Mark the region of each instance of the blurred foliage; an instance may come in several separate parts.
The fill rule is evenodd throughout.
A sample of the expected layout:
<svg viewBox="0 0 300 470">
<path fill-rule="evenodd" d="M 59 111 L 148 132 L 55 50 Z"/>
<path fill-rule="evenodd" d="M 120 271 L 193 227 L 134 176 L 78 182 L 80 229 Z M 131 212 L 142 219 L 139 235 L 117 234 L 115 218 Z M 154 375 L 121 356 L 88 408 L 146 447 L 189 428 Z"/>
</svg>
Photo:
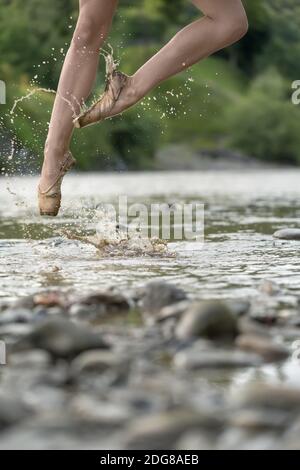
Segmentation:
<svg viewBox="0 0 300 470">
<path fill-rule="evenodd" d="M 298 0 L 244 0 L 249 19 L 250 27 L 248 35 L 237 44 L 196 65 L 191 69 L 164 83 L 140 104 L 123 116 L 74 133 L 73 149 L 82 169 L 128 168 L 138 169 L 155 167 L 154 155 L 160 146 L 186 142 L 193 148 L 234 148 L 262 159 L 300 163 L 300 149 L 297 124 L 300 115 L 299 107 L 290 104 L 291 82 L 300 78 L 300 5 Z M 5 139 L 9 129 L 21 145 L 41 158 L 54 95 L 41 93 L 19 104 L 14 116 L 9 115 L 14 99 L 22 96 L 35 86 L 56 88 L 62 64 L 77 20 L 78 0 L 0 0 L 0 78 L 6 80 L 8 87 L 8 105 L 1 108 Z M 121 62 L 121 69 L 131 74 L 183 26 L 199 16 L 199 12 L 188 0 L 121 0 L 109 39 Z M 95 94 L 99 95 L 104 83 L 104 65 L 101 59 Z M 6 160 L 3 151 L 0 160 Z"/>
<path fill-rule="evenodd" d="M 299 124 L 300 113 L 298 108 L 293 105 L 289 99 L 290 89 L 290 83 L 283 78 L 276 69 L 273 68 L 266 71 L 252 82 L 247 94 L 241 98 L 228 112 L 227 121 L 230 131 L 230 143 L 235 147 L 262 160 L 270 159 L 280 163 L 284 155 L 285 163 L 300 164 L 300 141 Z"/>
</svg>

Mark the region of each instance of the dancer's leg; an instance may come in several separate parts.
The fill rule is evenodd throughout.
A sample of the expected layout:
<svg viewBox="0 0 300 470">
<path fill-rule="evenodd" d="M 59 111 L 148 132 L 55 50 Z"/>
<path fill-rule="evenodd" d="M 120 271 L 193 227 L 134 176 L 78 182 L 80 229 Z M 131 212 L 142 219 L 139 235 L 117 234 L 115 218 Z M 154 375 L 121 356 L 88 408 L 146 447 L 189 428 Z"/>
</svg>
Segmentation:
<svg viewBox="0 0 300 470">
<path fill-rule="evenodd" d="M 94 82 L 98 66 L 99 50 L 109 31 L 113 15 L 117 4 L 117 0 L 80 0 L 80 12 L 78 21 L 69 50 L 66 56 L 59 83 L 58 92 L 55 101 L 45 147 L 45 156 L 40 184 L 41 189 L 48 187 L 56 176 L 65 153 L 69 146 L 73 130 L 72 118 L 73 114 L 72 106 L 78 114 L 80 104 L 85 100 L 90 93 Z M 70 106 L 64 99 L 68 100 L 71 104 Z"/>
<path fill-rule="evenodd" d="M 241 0 L 192 0 L 195 5 L 203 12 L 204 16 L 181 30 L 155 55 L 138 70 L 129 80 L 127 85 L 122 92 L 110 115 L 113 115 L 123 111 L 137 102 L 141 99 L 151 90 L 163 81 L 187 68 L 217 51 L 232 44 L 240 39 L 246 34 L 248 26 L 246 14 Z"/>
</svg>

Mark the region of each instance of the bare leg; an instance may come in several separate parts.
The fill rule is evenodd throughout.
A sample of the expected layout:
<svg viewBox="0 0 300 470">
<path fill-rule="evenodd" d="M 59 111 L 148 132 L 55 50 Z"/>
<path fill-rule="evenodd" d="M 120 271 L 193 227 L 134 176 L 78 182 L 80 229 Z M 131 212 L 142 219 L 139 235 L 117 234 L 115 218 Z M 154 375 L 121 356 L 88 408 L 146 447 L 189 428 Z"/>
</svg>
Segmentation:
<svg viewBox="0 0 300 470">
<path fill-rule="evenodd" d="M 41 190 L 47 188 L 55 178 L 59 167 L 69 146 L 73 131 L 72 119 L 73 115 L 72 106 L 77 113 L 80 106 L 90 93 L 94 83 L 97 71 L 99 55 L 99 50 L 109 31 L 113 15 L 117 5 L 117 0 L 80 0 L 80 12 L 78 21 L 69 50 L 66 57 L 59 82 L 57 95 L 55 101 L 45 147 L 45 156 L 40 183 Z M 64 99 L 69 100 L 69 105 Z"/>
<path fill-rule="evenodd" d="M 192 0 L 195 5 L 203 12 L 204 16 L 181 30 L 155 55 L 138 70 L 129 80 L 110 114 L 110 116 L 120 113 L 140 100 L 151 90 L 163 81 L 187 68 L 217 51 L 232 44 L 240 39 L 246 34 L 248 26 L 246 14 L 241 0 Z"/>
</svg>

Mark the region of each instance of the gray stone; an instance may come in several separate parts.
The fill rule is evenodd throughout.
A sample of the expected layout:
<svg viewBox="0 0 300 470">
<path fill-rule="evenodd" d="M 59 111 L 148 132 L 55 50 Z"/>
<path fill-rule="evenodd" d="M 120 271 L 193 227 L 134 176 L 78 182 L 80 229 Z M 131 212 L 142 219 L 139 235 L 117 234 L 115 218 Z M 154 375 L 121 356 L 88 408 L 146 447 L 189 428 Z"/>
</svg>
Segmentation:
<svg viewBox="0 0 300 470">
<path fill-rule="evenodd" d="M 129 360 L 125 356 L 121 356 L 109 351 L 97 350 L 85 352 L 76 357 L 72 362 L 70 372 L 71 376 L 75 378 L 82 374 L 94 374 L 98 376 L 108 371 L 109 372 L 114 373 L 118 375 L 127 375 L 129 370 Z"/>
<path fill-rule="evenodd" d="M 11 323 L 27 323 L 31 321 L 32 321 L 33 317 L 31 310 L 23 308 L 9 308 L 0 314 L 0 325 L 5 325 Z"/>
<path fill-rule="evenodd" d="M 239 348 L 249 352 L 253 352 L 261 356 L 264 360 L 272 362 L 273 361 L 280 361 L 286 359 L 289 355 L 289 350 L 283 345 L 275 343 L 272 339 L 258 335 L 250 334 L 239 336 L 236 340 L 236 344 Z"/>
<path fill-rule="evenodd" d="M 51 356 L 45 351 L 36 349 L 26 352 L 11 354 L 9 358 L 9 363 L 11 366 L 23 368 L 26 367 L 41 367 L 48 366 L 51 361 Z"/>
<path fill-rule="evenodd" d="M 142 295 L 142 308 L 146 313 L 155 314 L 159 313 L 162 308 L 167 306 L 181 301 L 186 299 L 187 297 L 184 291 L 171 284 L 166 283 L 161 281 L 153 281 L 146 286 L 143 290 Z"/>
<path fill-rule="evenodd" d="M 190 351 L 183 351 L 176 354 L 174 360 L 175 366 L 181 369 L 187 369 L 192 370 L 210 368 L 238 368 L 259 366 L 261 364 L 261 360 L 259 356 L 254 354 L 248 354 L 237 351 L 222 350 L 200 351 L 192 350 Z"/>
<path fill-rule="evenodd" d="M 203 414 L 190 410 L 179 409 L 170 411 L 163 413 L 154 414 L 145 417 L 139 418 L 131 424 L 127 430 L 124 445 L 125 449 L 132 449 L 136 450 L 143 449 L 152 449 L 161 450 L 174 448 L 177 440 L 186 432 L 199 429 L 199 427 L 203 427 L 211 429 L 218 429 L 221 425 L 220 421 L 217 416 L 203 413 Z"/>
<path fill-rule="evenodd" d="M 103 307 L 106 312 L 113 312 L 128 311 L 130 307 L 129 301 L 125 296 L 121 294 L 116 292 L 104 291 L 98 291 L 100 292 L 95 292 L 79 298 L 76 302 L 77 303 L 84 306 L 96 306 Z"/>
<path fill-rule="evenodd" d="M 235 408 L 264 409 L 272 409 L 299 412 L 300 410 L 300 397 L 299 388 L 276 385 L 263 384 L 258 382 L 238 389 L 232 394 L 231 399 L 232 406 Z"/>
<path fill-rule="evenodd" d="M 55 359 L 61 358 L 66 359 L 71 359 L 75 357 L 79 354 L 85 351 L 95 349 L 106 349 L 110 346 L 103 340 L 101 336 L 96 334 L 91 330 L 85 327 L 73 323 L 67 320 L 57 318 L 45 321 L 35 327 L 33 331 L 14 345 L 14 351 L 18 351 L 32 349 L 41 349 L 46 351 Z"/>
<path fill-rule="evenodd" d="M 211 339 L 233 339 L 236 335 L 238 330 L 237 319 L 236 317 L 226 305 L 220 302 L 207 302 L 197 302 L 193 303 L 180 320 L 176 329 L 176 335 L 179 339 L 184 340 L 195 338 L 201 336 Z"/>
<path fill-rule="evenodd" d="M 27 418 L 32 414 L 32 410 L 20 400 L 16 398 L 4 396 L 0 396 L 0 431 L 6 428 L 22 421 Z"/>
<path fill-rule="evenodd" d="M 289 414 L 281 410 L 272 410 L 250 409 L 252 410 L 245 409 L 235 413 L 230 416 L 229 421 L 230 425 L 251 430 L 255 432 L 260 431 L 271 429 L 278 429 L 280 430 L 285 428 L 289 422 L 290 418 Z"/>
<path fill-rule="evenodd" d="M 294 228 L 285 228 L 287 229 L 282 229 L 275 232 L 273 235 L 276 238 L 286 240 L 294 240 L 299 241 L 300 239 L 300 229 Z"/>
</svg>

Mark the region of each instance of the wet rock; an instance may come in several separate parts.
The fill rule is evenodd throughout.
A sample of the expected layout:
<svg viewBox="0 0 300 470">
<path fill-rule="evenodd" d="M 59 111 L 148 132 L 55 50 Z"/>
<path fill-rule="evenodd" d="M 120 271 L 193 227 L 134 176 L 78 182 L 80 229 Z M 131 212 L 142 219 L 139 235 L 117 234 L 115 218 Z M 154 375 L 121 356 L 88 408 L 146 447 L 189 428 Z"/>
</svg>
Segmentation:
<svg viewBox="0 0 300 470">
<path fill-rule="evenodd" d="M 191 302 L 187 300 L 183 300 L 183 301 L 164 307 L 161 309 L 157 316 L 157 321 L 161 322 L 164 321 L 174 319 L 178 319 L 188 309 L 191 303 Z"/>
<path fill-rule="evenodd" d="M 230 300 L 232 301 L 227 301 L 226 303 L 228 307 L 233 313 L 236 317 L 241 317 L 247 314 L 250 308 L 251 304 L 248 300 Z"/>
<path fill-rule="evenodd" d="M 285 228 L 287 229 L 282 229 L 275 232 L 273 235 L 276 238 L 286 240 L 294 240 L 299 241 L 300 239 L 300 229 L 294 228 Z"/>
<path fill-rule="evenodd" d="M 238 329 L 237 318 L 225 304 L 218 302 L 194 302 L 180 320 L 176 329 L 176 336 L 182 340 L 186 340 L 202 336 L 213 340 L 220 339 L 233 339 L 237 334 Z"/>
<path fill-rule="evenodd" d="M 108 430 L 112 428 L 118 428 L 126 423 L 131 418 L 131 409 L 125 404 L 106 401 L 100 399 L 96 397 L 82 394 L 80 394 L 73 399 L 70 404 L 70 411 L 75 418 L 100 424 Z"/>
<path fill-rule="evenodd" d="M 127 449 L 139 450 L 140 449 L 154 449 L 161 450 L 174 448 L 176 442 L 183 433 L 201 428 L 202 427 L 213 429 L 217 428 L 221 426 L 220 420 L 215 415 L 207 415 L 188 410 L 171 410 L 170 412 L 155 414 L 137 419 L 127 430 L 127 435 L 123 446 Z"/>
<path fill-rule="evenodd" d="M 21 308 L 9 308 L 0 314 L 0 325 L 5 325 L 11 323 L 27 323 L 31 321 L 33 317 L 32 313 L 29 309 Z"/>
<path fill-rule="evenodd" d="M 32 330 L 32 326 L 30 324 L 18 323 L 11 323 L 13 324 L 8 324 L 1 326 L 0 327 L 0 338 L 4 339 L 7 341 L 10 339 L 17 339 L 23 336 L 25 336 L 29 334 Z"/>
<path fill-rule="evenodd" d="M 5 396 L 0 396 L 0 431 L 2 431 L 6 428 L 10 426 L 14 425 L 26 419 L 32 414 L 32 410 L 26 405 L 21 401 L 19 399 Z"/>
<path fill-rule="evenodd" d="M 271 409 L 296 412 L 299 413 L 300 409 L 300 389 L 298 388 L 276 385 L 272 385 L 260 383 L 255 383 L 238 389 L 231 395 L 231 402 L 234 408 L 243 409 Z"/>
<path fill-rule="evenodd" d="M 147 313 L 151 314 L 155 314 L 159 313 L 162 308 L 167 306 L 187 299 L 186 293 L 182 290 L 171 284 L 166 283 L 161 281 L 153 281 L 147 285 L 143 291 L 142 296 L 142 309 Z"/>
<path fill-rule="evenodd" d="M 21 298 L 16 300 L 12 305 L 12 308 L 17 309 L 27 309 L 32 310 L 35 304 L 33 298 L 35 296 L 30 295 L 30 296 L 21 297 Z"/>
<path fill-rule="evenodd" d="M 52 307 L 60 307 L 64 308 L 67 302 L 67 296 L 63 293 L 59 291 L 49 291 L 51 292 L 46 292 L 34 295 L 33 299 L 35 306 L 43 306 L 47 308 Z"/>
<path fill-rule="evenodd" d="M 109 346 L 101 337 L 89 329 L 66 320 L 57 318 L 45 321 L 35 327 L 33 331 L 14 345 L 14 352 L 35 348 L 33 349 L 41 349 L 46 351 L 51 355 L 53 359 L 72 359 L 84 351 L 95 349 L 107 349 Z"/>
<path fill-rule="evenodd" d="M 275 430 L 279 429 L 280 430 L 285 428 L 289 422 L 290 418 L 289 414 L 283 411 L 279 410 L 269 410 L 253 409 L 249 410 L 245 409 L 231 415 L 229 419 L 229 424 L 234 426 L 247 429 L 255 432 L 262 431 L 270 429 Z"/>
<path fill-rule="evenodd" d="M 203 432 L 197 432 L 195 429 L 194 431 L 185 433 L 177 442 L 175 446 L 176 450 L 196 450 L 194 449 L 201 450 L 213 450 L 214 444 L 215 439 L 212 439 L 211 436 L 206 436 Z"/>
<path fill-rule="evenodd" d="M 264 360 L 272 362 L 273 361 L 280 361 L 286 359 L 289 355 L 289 351 L 284 345 L 278 344 L 269 338 L 259 335 L 250 334 L 239 336 L 236 340 L 236 345 L 241 349 L 247 351 L 256 353 L 261 356 Z"/>
<path fill-rule="evenodd" d="M 270 338 L 272 336 L 270 327 L 268 327 L 253 320 L 247 317 L 246 317 L 239 319 L 238 325 L 239 333 L 248 335 L 248 334 L 252 335 L 252 334 Z"/>
<path fill-rule="evenodd" d="M 73 378 L 77 378 L 83 374 L 94 375 L 98 377 L 102 374 L 108 372 L 114 380 L 118 379 L 119 382 L 122 377 L 126 378 L 129 371 L 129 359 L 123 356 L 118 355 L 109 351 L 96 350 L 94 351 L 88 351 L 81 354 L 75 358 L 72 362 L 70 370 L 70 376 Z"/>
<path fill-rule="evenodd" d="M 78 304 L 86 306 L 103 305 L 107 311 L 128 311 L 130 307 L 129 301 L 126 297 L 119 293 L 106 291 L 99 291 L 101 292 L 96 292 L 88 295 L 79 299 L 78 300 Z"/>
<path fill-rule="evenodd" d="M 248 354 L 237 351 L 222 350 L 200 351 L 195 351 L 183 351 L 176 354 L 174 360 L 174 365 L 180 369 L 187 369 L 192 370 L 210 368 L 238 368 L 259 366 L 262 362 L 259 356 L 254 354 Z"/>
<path fill-rule="evenodd" d="M 10 365 L 17 367 L 23 368 L 30 367 L 42 367 L 47 366 L 51 363 L 51 358 L 49 354 L 45 351 L 41 350 L 34 350 L 26 352 L 11 354 L 9 360 Z"/>
</svg>

